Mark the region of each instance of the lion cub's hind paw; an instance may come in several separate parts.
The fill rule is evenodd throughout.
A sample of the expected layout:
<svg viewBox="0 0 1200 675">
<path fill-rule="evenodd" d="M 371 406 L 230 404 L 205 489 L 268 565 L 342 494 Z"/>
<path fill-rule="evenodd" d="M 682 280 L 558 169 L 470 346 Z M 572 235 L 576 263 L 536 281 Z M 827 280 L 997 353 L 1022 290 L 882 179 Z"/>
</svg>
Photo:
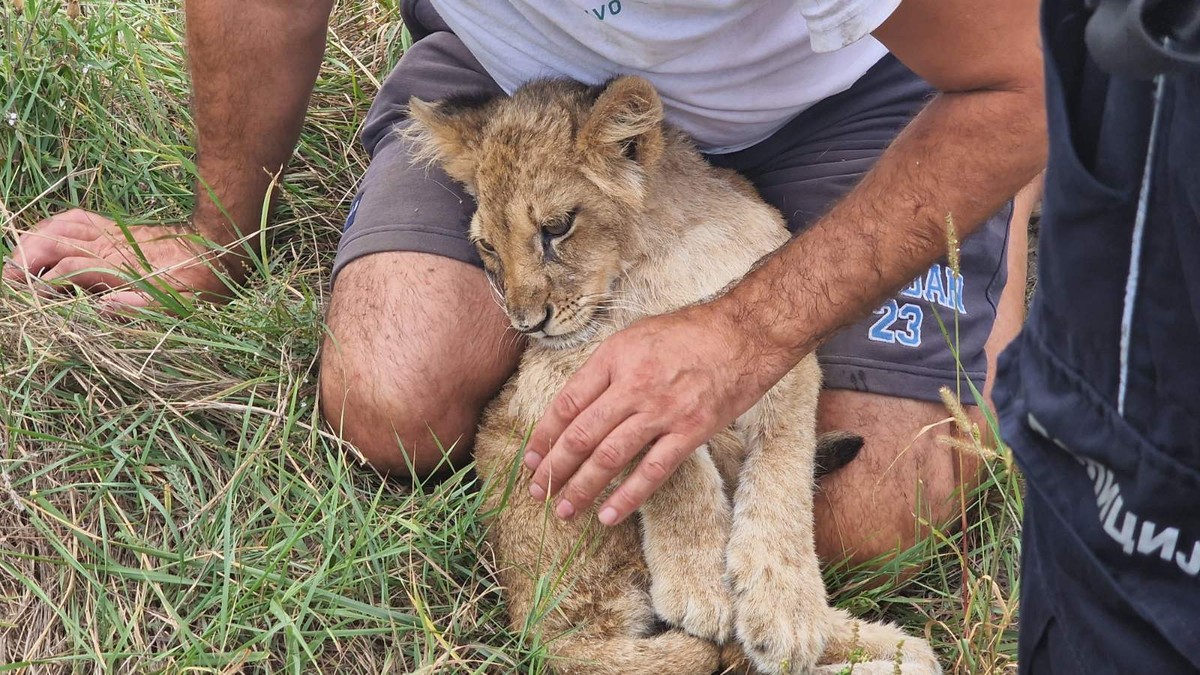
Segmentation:
<svg viewBox="0 0 1200 675">
<path fill-rule="evenodd" d="M 833 627 L 821 666 L 814 671 L 814 675 L 843 675 L 848 672 L 857 675 L 941 675 L 942 671 L 936 654 L 927 640 L 907 634 L 894 624 L 857 620 L 843 610 L 835 609 Z"/>
</svg>

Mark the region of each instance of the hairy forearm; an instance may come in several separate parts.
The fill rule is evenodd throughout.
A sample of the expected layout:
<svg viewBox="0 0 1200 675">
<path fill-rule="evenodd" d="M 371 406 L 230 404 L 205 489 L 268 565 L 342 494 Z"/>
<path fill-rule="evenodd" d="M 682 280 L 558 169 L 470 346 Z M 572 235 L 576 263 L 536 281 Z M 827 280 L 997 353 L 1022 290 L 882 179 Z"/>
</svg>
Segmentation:
<svg viewBox="0 0 1200 675">
<path fill-rule="evenodd" d="M 202 236 L 234 251 L 241 251 L 240 240 L 257 233 L 264 199 L 274 176 L 281 174 L 297 141 L 324 50 L 328 19 L 333 0 L 188 0 L 185 4 L 189 66 L 191 71 L 197 139 L 199 179 L 193 223 Z M 235 279 L 243 275 L 240 253 L 221 257 Z"/>
<path fill-rule="evenodd" d="M 1019 90 L 988 90 L 940 95 L 905 129 L 861 183 L 816 224 L 760 264 L 721 300 L 741 324 L 761 333 L 764 349 L 775 354 L 779 369 L 787 369 L 834 332 L 865 315 L 947 252 L 947 217 L 951 218 L 960 240 L 974 230 L 1035 175 L 1045 162 L 1046 140 L 1041 87 L 1033 86 Z"/>
</svg>

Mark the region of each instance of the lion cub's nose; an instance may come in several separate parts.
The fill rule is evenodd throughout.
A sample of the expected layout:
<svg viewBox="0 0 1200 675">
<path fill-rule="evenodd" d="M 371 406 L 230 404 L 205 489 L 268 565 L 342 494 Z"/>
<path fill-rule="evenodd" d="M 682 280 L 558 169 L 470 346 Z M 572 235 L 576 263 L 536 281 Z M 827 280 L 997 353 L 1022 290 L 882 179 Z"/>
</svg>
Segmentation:
<svg viewBox="0 0 1200 675">
<path fill-rule="evenodd" d="M 531 319 L 529 314 L 523 314 L 518 317 L 514 317 L 513 322 L 514 328 L 520 332 L 526 334 L 534 333 L 544 329 L 550 320 L 553 309 L 551 305 L 548 304 L 543 307 L 543 312 L 539 319 Z"/>
</svg>

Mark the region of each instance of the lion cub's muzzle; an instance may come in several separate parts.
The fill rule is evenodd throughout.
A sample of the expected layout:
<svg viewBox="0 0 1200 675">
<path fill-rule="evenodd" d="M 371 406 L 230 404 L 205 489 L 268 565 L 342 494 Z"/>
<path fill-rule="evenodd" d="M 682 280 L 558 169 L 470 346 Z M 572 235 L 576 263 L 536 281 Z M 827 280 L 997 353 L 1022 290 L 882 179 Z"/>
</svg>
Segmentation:
<svg viewBox="0 0 1200 675">
<path fill-rule="evenodd" d="M 552 305 L 547 303 L 540 308 L 528 310 L 509 310 L 510 321 L 515 330 L 526 335 L 530 335 L 544 331 L 550 323 L 554 310 Z"/>
</svg>

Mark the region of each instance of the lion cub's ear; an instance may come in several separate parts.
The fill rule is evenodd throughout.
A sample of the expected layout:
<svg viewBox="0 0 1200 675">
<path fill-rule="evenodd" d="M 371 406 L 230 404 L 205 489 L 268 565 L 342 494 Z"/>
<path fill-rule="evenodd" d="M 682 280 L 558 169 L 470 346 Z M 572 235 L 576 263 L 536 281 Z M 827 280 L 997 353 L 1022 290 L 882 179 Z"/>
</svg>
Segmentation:
<svg viewBox="0 0 1200 675">
<path fill-rule="evenodd" d="M 408 108 L 412 123 L 402 135 L 415 145 L 414 161 L 437 161 L 449 175 L 473 192 L 484 126 L 491 115 L 492 105 L 496 99 L 489 97 L 454 98 L 432 103 L 413 97 L 409 99 Z"/>
<path fill-rule="evenodd" d="M 579 149 L 587 156 L 607 160 L 624 157 L 648 168 L 653 166 L 662 154 L 663 144 L 662 130 L 663 108 L 661 100 L 653 86 L 647 80 L 634 76 L 624 76 L 611 81 L 598 97 L 580 131 L 578 138 Z"/>
</svg>

